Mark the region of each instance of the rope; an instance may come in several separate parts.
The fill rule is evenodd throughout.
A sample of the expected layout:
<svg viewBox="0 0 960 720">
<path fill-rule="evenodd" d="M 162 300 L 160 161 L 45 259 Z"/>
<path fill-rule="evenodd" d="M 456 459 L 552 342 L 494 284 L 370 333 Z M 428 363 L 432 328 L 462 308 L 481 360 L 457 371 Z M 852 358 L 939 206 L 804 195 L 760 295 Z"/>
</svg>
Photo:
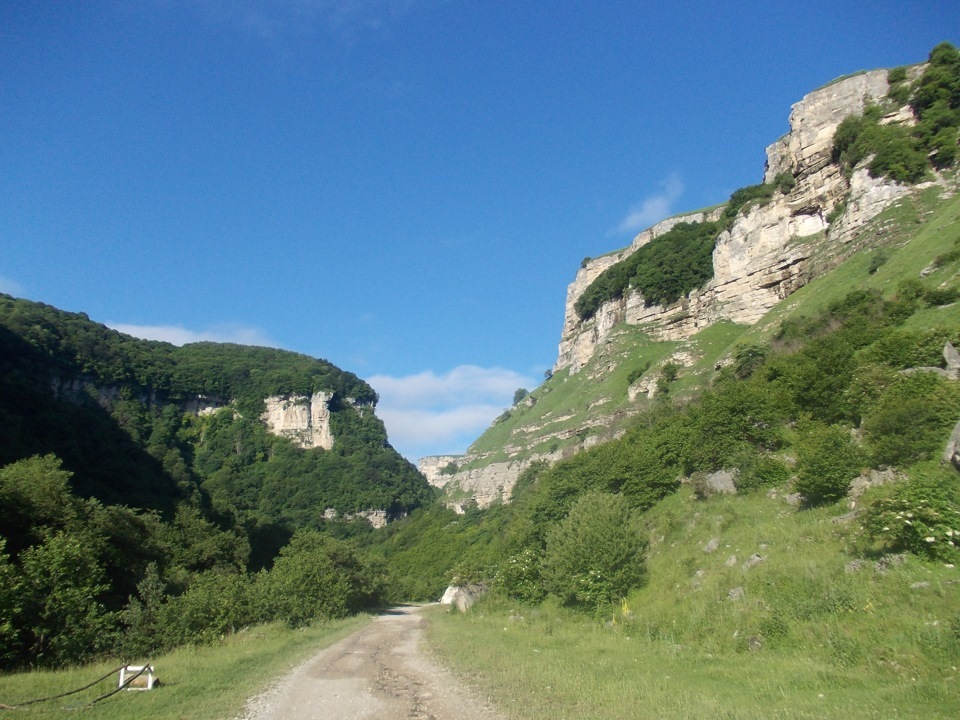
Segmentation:
<svg viewBox="0 0 960 720">
<path fill-rule="evenodd" d="M 119 692 L 127 687 L 135 680 L 150 669 L 152 665 L 152 662 L 148 662 L 141 667 L 140 671 L 139 671 L 128 679 L 121 685 L 115 689 L 102 695 L 87 703 L 84 707 L 90 707 L 99 702 Z"/>
<path fill-rule="evenodd" d="M 28 700 L 15 705 L 7 705 L 0 702 L 0 710 L 10 710 L 21 709 L 34 704 L 58 699 L 79 693 L 94 686 L 128 666 L 126 664 L 117 667 L 104 675 L 82 687 L 52 696 Z M 142 666 L 141 670 L 124 681 L 124 683 L 117 688 L 96 698 L 82 707 L 88 707 L 115 694 L 121 690 L 127 687 L 151 667 L 152 662 L 149 662 Z"/>
</svg>

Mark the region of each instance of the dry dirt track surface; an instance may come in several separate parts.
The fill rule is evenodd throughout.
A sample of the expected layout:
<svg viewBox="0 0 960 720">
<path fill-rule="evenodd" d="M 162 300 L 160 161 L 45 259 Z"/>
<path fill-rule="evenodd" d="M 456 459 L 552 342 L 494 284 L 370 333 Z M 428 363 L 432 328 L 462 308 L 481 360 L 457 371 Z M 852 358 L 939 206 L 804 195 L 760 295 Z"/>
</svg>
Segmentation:
<svg viewBox="0 0 960 720">
<path fill-rule="evenodd" d="M 367 718 L 382 720 L 502 720 L 502 716 L 424 654 L 421 649 L 424 619 L 419 615 L 420 607 L 401 607 L 385 612 L 364 629 L 329 647 L 295 669 L 269 691 L 251 700 L 242 720 L 359 720 Z"/>
</svg>

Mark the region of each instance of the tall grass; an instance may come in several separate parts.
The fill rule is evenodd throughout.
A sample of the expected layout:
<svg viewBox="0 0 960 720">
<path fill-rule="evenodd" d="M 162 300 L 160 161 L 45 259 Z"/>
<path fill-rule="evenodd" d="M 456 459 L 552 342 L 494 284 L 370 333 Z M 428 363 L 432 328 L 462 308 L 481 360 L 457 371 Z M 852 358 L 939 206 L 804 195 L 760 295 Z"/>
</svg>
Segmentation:
<svg viewBox="0 0 960 720">
<path fill-rule="evenodd" d="M 272 680 L 314 653 L 356 630 L 369 620 L 365 615 L 293 631 L 277 624 L 252 628 L 228 637 L 219 645 L 180 649 L 151 660 L 161 684 L 151 691 L 123 691 L 91 706 L 87 704 L 117 686 L 118 675 L 114 674 L 96 686 L 76 695 L 7 711 L 11 717 L 28 719 L 73 716 L 79 711 L 82 718 L 93 720 L 129 720 L 134 717 L 155 720 L 224 720 L 239 716 L 247 699 L 266 688 Z M 118 664 L 105 662 L 66 670 L 18 673 L 0 676 L 0 702 L 12 707 L 29 700 L 51 696 L 80 687 L 103 675 Z"/>
</svg>

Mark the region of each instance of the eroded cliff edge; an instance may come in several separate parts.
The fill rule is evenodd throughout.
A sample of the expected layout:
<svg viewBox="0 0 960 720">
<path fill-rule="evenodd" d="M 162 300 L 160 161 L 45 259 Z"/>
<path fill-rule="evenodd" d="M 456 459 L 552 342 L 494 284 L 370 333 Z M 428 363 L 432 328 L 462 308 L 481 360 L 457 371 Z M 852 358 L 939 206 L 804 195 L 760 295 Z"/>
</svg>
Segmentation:
<svg viewBox="0 0 960 720">
<path fill-rule="evenodd" d="M 770 202 L 745 206 L 728 229 L 719 235 L 712 255 L 713 277 L 705 285 L 670 305 L 647 304 L 641 293 L 630 288 L 619 298 L 603 303 L 590 319 L 581 319 L 574 305 L 598 275 L 682 222 L 702 222 L 719 218 L 724 206 L 671 217 L 638 234 L 627 248 L 584 262 L 567 290 L 564 320 L 553 377 L 571 377 L 588 368 L 593 378 L 612 373 L 628 356 L 615 350 L 617 337 L 630 327 L 654 341 L 682 342 L 720 322 L 749 326 L 760 320 L 771 308 L 816 276 L 838 265 L 864 245 L 863 227 L 897 200 L 919 189 L 872 177 L 864 167 L 846 175 L 833 158 L 833 135 L 843 119 L 885 99 L 889 91 L 887 70 L 876 70 L 841 79 L 810 93 L 791 107 L 789 132 L 767 148 L 763 183 L 788 175 L 793 181 L 788 191 L 776 193 Z M 496 435 L 495 443 L 478 440 L 463 457 L 423 458 L 419 467 L 432 485 L 444 488 L 450 506 L 460 510 L 474 503 L 482 508 L 509 496 L 521 472 L 535 462 L 558 460 L 600 441 L 599 426 L 614 432 L 618 422 L 638 409 L 619 405 L 610 413 L 586 411 L 607 401 L 601 397 L 588 406 L 571 400 L 569 411 L 559 410 L 513 426 L 504 440 L 494 424 L 485 435 Z M 655 394 L 657 376 L 652 374 L 628 388 L 631 403 Z M 912 108 L 904 106 L 884 116 L 883 123 L 914 124 Z M 686 367 L 697 360 L 680 347 L 668 359 Z M 914 66 L 907 73 L 917 78 L 924 66 Z"/>
</svg>

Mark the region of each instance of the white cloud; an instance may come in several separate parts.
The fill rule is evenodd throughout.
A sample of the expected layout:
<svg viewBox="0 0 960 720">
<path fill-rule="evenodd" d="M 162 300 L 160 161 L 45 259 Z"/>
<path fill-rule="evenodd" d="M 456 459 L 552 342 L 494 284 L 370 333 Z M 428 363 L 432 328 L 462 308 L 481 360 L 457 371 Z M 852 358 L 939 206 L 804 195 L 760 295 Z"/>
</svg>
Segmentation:
<svg viewBox="0 0 960 720">
<path fill-rule="evenodd" d="M 177 345 L 205 341 L 276 347 L 277 345 L 261 329 L 236 325 L 224 325 L 205 330 L 195 331 L 179 326 L 153 326 L 106 322 L 108 326 L 117 331 L 143 339 L 162 341 Z"/>
<path fill-rule="evenodd" d="M 679 174 L 673 173 L 660 183 L 662 191 L 646 198 L 632 207 L 616 229 L 617 233 L 630 232 L 639 232 L 668 217 L 673 214 L 673 205 L 685 190 Z"/>
<path fill-rule="evenodd" d="M 24 293 L 24 289 L 22 285 L 11 279 L 0 274 L 0 292 L 17 297 L 23 297 Z"/>
<path fill-rule="evenodd" d="M 463 365 L 441 375 L 428 371 L 402 377 L 378 375 L 366 379 L 380 396 L 377 414 L 385 423 L 391 444 L 412 461 L 424 455 L 462 453 L 503 410 L 511 405 L 514 393 L 519 387 L 533 388 L 537 383 L 534 379 L 511 370 Z"/>
</svg>

